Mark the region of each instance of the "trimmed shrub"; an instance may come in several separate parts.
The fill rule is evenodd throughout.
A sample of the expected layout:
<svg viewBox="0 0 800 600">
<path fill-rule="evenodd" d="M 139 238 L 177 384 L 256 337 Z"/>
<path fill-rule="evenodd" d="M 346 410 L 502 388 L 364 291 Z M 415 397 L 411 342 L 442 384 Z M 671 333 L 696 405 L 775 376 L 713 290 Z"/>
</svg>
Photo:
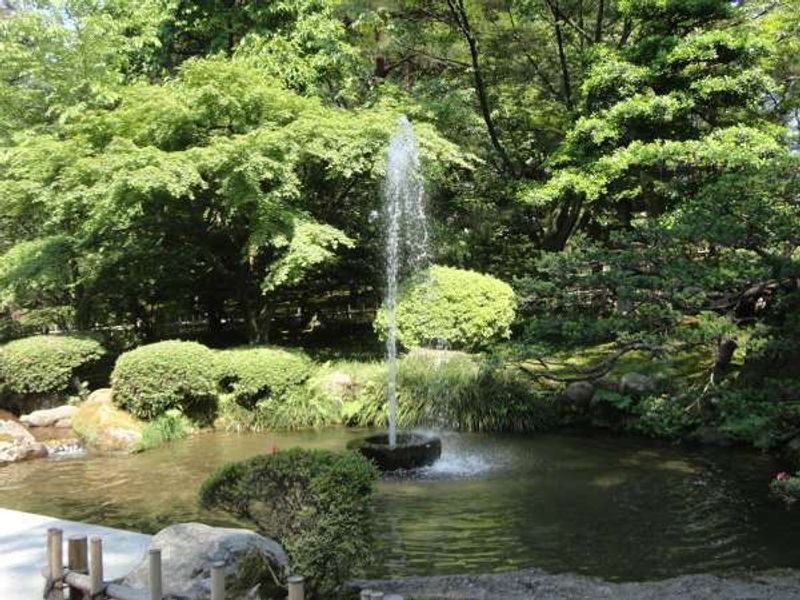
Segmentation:
<svg viewBox="0 0 800 600">
<path fill-rule="evenodd" d="M 112 386 L 114 390 L 113 399 L 116 404 L 137 417 L 148 420 L 156 418 L 171 409 L 178 409 L 192 419 L 206 420 L 212 414 L 216 404 L 219 370 L 216 363 L 216 353 L 202 345 L 194 342 L 171 340 L 142 346 L 123 354 L 118 358 L 111 376 Z"/>
<path fill-rule="evenodd" d="M 223 388 L 226 392 L 220 402 L 220 413 L 215 425 L 231 430 L 293 429 L 315 427 L 339 421 L 339 406 L 324 398 L 311 395 L 306 385 L 313 371 L 313 362 L 303 352 L 270 347 L 228 349 L 219 353 L 222 383 Z"/>
<path fill-rule="evenodd" d="M 445 427 L 465 431 L 504 431 L 525 432 L 548 430 L 557 423 L 558 413 L 552 394 L 535 388 L 514 370 L 479 356 L 458 352 L 423 350 L 417 350 L 400 360 L 398 367 L 398 423 L 400 427 L 431 426 Z M 385 426 L 387 419 L 387 375 L 385 367 L 376 364 L 369 380 L 356 382 L 346 394 L 342 411 L 346 423 L 359 426 Z"/>
<path fill-rule="evenodd" d="M 104 353 L 103 347 L 96 341 L 89 338 L 49 335 L 39 335 L 12 341 L 0 347 L 0 378 L 7 392 L 20 395 L 40 395 L 66 393 L 73 386 L 75 377 L 101 359 Z"/>
<path fill-rule="evenodd" d="M 471 351 L 486 347 L 495 341 L 508 338 L 515 313 L 515 293 L 509 285 L 493 277 L 475 272 L 440 266 L 433 266 L 426 272 L 401 286 L 396 311 L 398 342 L 407 348 L 428 345 L 437 340 L 445 340 L 450 348 Z M 386 312 L 385 308 L 379 311 L 375 321 L 375 329 L 385 339 L 387 331 Z"/>
<path fill-rule="evenodd" d="M 312 361 L 302 352 L 270 347 L 243 347 L 218 352 L 220 373 L 223 386 L 240 405 L 251 408 L 259 401 L 270 398 L 278 402 L 295 393 L 301 388 L 312 372 Z"/>
<path fill-rule="evenodd" d="M 261 532 L 282 544 L 289 555 L 293 572 L 302 574 L 308 578 L 307 589 L 313 598 L 331 598 L 339 586 L 369 563 L 371 556 L 371 528 L 377 470 L 369 460 L 354 453 L 337 454 L 326 450 L 292 449 L 226 465 L 212 474 L 203 484 L 200 491 L 200 503 L 206 508 L 223 510 L 239 518 L 252 522 Z"/>
</svg>

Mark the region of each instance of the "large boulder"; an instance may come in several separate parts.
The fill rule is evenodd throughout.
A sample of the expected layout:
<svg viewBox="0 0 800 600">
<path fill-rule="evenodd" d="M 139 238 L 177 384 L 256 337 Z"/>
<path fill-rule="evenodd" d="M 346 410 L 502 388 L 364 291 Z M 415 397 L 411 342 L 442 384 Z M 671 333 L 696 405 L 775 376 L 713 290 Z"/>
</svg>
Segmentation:
<svg viewBox="0 0 800 600">
<path fill-rule="evenodd" d="M 20 421 L 30 427 L 62 427 L 66 428 L 71 426 L 71 418 L 77 410 L 77 406 L 67 405 L 63 405 L 55 408 L 39 410 L 34 411 L 31 413 L 20 417 Z"/>
<path fill-rule="evenodd" d="M 577 381 L 569 384 L 566 389 L 565 394 L 568 401 L 574 406 L 579 409 L 587 409 L 589 406 L 595 392 L 595 387 L 590 381 Z"/>
<path fill-rule="evenodd" d="M 249 530 L 230 528 L 217 528 L 198 523 L 181 523 L 163 529 L 152 538 L 151 547 L 161 549 L 164 596 L 179 600 L 197 600 L 210 598 L 210 570 L 213 563 L 220 561 L 226 564 L 226 591 L 230 597 L 240 598 L 257 586 L 262 597 L 279 597 L 270 595 L 269 591 L 279 585 L 275 578 L 283 579 L 288 565 L 287 555 L 278 543 Z M 148 580 L 148 561 L 146 556 L 140 565 L 125 577 L 124 583 L 132 587 L 146 589 Z"/>
<path fill-rule="evenodd" d="M 658 384 L 655 378 L 641 373 L 631 372 L 623 375 L 620 381 L 620 393 L 636 396 L 644 396 L 656 392 L 658 388 Z"/>
<path fill-rule="evenodd" d="M 355 382 L 351 376 L 341 371 L 333 371 L 324 378 L 320 385 L 321 389 L 325 392 L 337 398 L 344 398 L 352 391 L 355 386 Z"/>
<path fill-rule="evenodd" d="M 88 448 L 106 452 L 133 452 L 138 448 L 142 435 L 142 424 L 130 415 L 113 404 L 112 399 L 113 391 L 109 388 L 103 388 L 93 392 L 86 401 L 79 405 L 77 410 L 72 417 L 72 427 Z"/>
<path fill-rule="evenodd" d="M 7 463 L 14 462 L 36 458 L 46 457 L 48 453 L 47 447 L 43 444 L 36 441 L 32 434 L 23 426 L 16 422 L 8 420 L 0 421 L 0 465 Z"/>
</svg>

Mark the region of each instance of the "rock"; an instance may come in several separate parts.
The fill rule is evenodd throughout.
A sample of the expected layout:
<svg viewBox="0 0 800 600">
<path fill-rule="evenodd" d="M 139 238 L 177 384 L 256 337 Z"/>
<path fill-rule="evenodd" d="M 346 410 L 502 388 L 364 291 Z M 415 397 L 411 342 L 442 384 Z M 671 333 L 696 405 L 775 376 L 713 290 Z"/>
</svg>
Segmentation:
<svg viewBox="0 0 800 600">
<path fill-rule="evenodd" d="M 54 424 L 53 427 L 58 428 L 71 428 L 72 426 L 72 422 L 71 418 L 63 418 L 65 419 L 61 419 Z"/>
<path fill-rule="evenodd" d="M 81 440 L 75 437 L 71 437 L 67 438 L 49 439 L 42 442 L 47 448 L 49 455 L 70 455 L 79 454 L 84 451 Z"/>
<path fill-rule="evenodd" d="M 0 421 L 0 464 L 38 458 L 46 457 L 48 453 L 47 447 L 43 444 L 36 441 L 32 434 L 20 424 L 13 421 L 5 421 Z"/>
<path fill-rule="evenodd" d="M 59 422 L 67 421 L 67 427 L 71 426 L 69 420 L 78 408 L 71 405 L 63 405 L 55 408 L 38 410 L 26 415 L 20 416 L 20 421 L 31 427 L 45 427 L 54 426 L 59 427 L 64 425 L 58 425 Z"/>
<path fill-rule="evenodd" d="M 581 408 L 588 408 L 595 391 L 594 385 L 588 381 L 571 382 L 567 387 L 565 393 L 566 398 L 573 404 Z"/>
<path fill-rule="evenodd" d="M 336 396 L 344 396 L 350 391 L 354 384 L 353 379 L 346 373 L 339 371 L 334 371 L 325 378 L 321 386 L 324 391 Z"/>
<path fill-rule="evenodd" d="M 643 396 L 657 392 L 658 387 L 655 379 L 647 375 L 635 372 L 630 372 L 622 376 L 620 383 L 620 393 L 638 396 Z"/>
<path fill-rule="evenodd" d="M 78 406 L 78 410 L 72 415 L 72 427 L 88 447 L 100 451 L 113 451 L 132 452 L 137 449 L 142 437 L 142 425 L 130 415 L 117 407 L 112 402 L 112 391 L 109 387 L 94 391 L 86 401 Z"/>
<path fill-rule="evenodd" d="M 90 393 L 87 399 L 87 402 L 96 401 L 100 401 L 109 403 L 112 402 L 113 396 L 113 388 L 100 388 Z"/>
<path fill-rule="evenodd" d="M 245 597 L 244 591 L 259 585 L 260 594 L 275 586 L 272 573 L 282 579 L 288 566 L 287 554 L 279 544 L 250 530 L 229 528 L 217 528 L 198 523 L 181 523 L 163 529 L 152 538 L 151 547 L 161 549 L 162 558 L 163 590 L 165 596 L 181 600 L 208 598 L 210 593 L 210 569 L 213 562 L 222 561 L 226 564 L 226 590 L 230 597 Z M 135 588 L 147 589 L 148 579 L 148 560 L 146 556 L 143 561 L 123 579 L 125 584 Z M 265 597 L 273 597 L 267 593 Z"/>
</svg>

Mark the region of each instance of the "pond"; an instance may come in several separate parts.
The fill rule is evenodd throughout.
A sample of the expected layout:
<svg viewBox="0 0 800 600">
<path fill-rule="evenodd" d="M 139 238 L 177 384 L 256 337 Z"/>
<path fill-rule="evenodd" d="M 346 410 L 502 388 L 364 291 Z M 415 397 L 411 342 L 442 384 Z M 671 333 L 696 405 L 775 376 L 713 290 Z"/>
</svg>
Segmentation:
<svg viewBox="0 0 800 600">
<path fill-rule="evenodd" d="M 371 576 L 390 576 L 489 572 L 536 566 L 552 572 L 572 571 L 614 580 L 643 580 L 689 573 L 745 568 L 800 567 L 800 511 L 788 512 L 768 496 L 768 482 L 778 467 L 769 456 L 735 449 L 686 449 L 639 439 L 596 434 L 500 435 L 446 434 L 442 461 L 412 478 L 387 478 L 379 484 L 377 561 Z M 223 517 L 200 510 L 196 503 L 198 486 L 211 470 L 223 463 L 290 446 L 342 449 L 349 440 L 365 432 L 337 428 L 318 432 L 248 434 L 207 433 L 139 455 L 110 457 L 91 454 L 15 464 L 0 469 L 0 506 L 130 529 L 152 532 L 177 521 L 199 520 L 212 524 L 232 524 Z"/>
</svg>

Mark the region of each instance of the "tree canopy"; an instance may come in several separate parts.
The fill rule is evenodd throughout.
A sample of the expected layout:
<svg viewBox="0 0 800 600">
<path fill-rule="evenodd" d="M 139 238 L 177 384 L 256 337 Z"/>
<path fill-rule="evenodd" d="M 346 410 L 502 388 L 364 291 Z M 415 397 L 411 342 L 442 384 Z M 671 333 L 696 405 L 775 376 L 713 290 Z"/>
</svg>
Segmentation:
<svg viewBox="0 0 800 600">
<path fill-rule="evenodd" d="M 660 340 L 680 333 L 688 319 L 700 324 L 708 344 L 744 327 L 786 350 L 798 329 L 800 191 L 798 187 L 798 1 L 740 3 L 712 0 L 304 0 L 293 2 L 145 0 L 54 0 L 17 3 L 0 16 L 0 294 L 6 314 L 6 331 L 29 326 L 86 329 L 101 325 L 136 324 L 145 337 L 158 338 L 157 322 L 199 313 L 212 330 L 224 321 L 241 323 L 251 342 L 267 339 L 275 307 L 291 297 L 322 298 L 362 291 L 377 300 L 381 278 L 380 189 L 387 141 L 400 114 L 408 114 L 421 140 L 437 262 L 494 274 L 514 284 L 521 302 L 516 332 L 535 345 L 551 338 Z"/>
</svg>

